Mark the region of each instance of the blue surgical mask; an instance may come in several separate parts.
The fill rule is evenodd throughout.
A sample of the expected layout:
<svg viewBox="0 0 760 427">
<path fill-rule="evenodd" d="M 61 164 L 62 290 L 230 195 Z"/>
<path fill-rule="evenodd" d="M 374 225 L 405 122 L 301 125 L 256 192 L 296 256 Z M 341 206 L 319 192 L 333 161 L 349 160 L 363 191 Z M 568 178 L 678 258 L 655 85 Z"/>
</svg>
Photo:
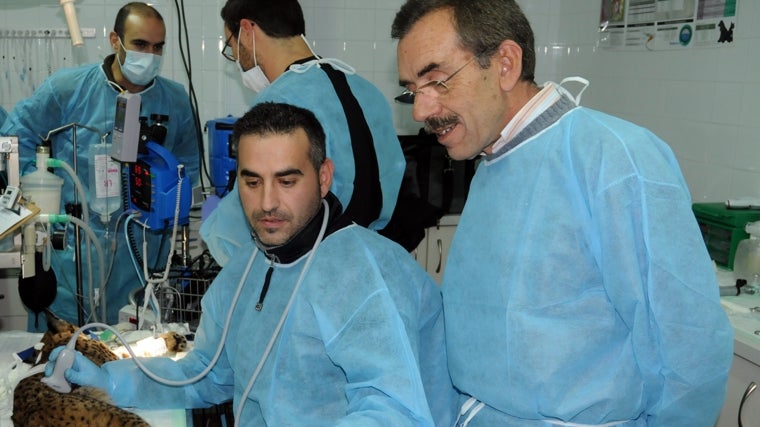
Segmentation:
<svg viewBox="0 0 760 427">
<path fill-rule="evenodd" d="M 151 82 L 158 74 L 160 69 L 162 56 L 149 53 L 127 50 L 119 38 L 120 43 L 126 54 L 124 63 L 119 62 L 123 76 L 132 83 L 139 86 L 144 86 Z"/>
<path fill-rule="evenodd" d="M 245 71 L 240 63 L 240 36 L 242 28 L 239 31 L 237 41 L 238 55 L 237 62 L 241 72 L 242 83 L 248 88 L 256 92 L 260 92 L 270 85 L 270 81 L 269 81 L 261 68 L 257 63 L 256 59 L 255 40 L 255 36 L 252 31 L 253 53 L 254 67 L 246 71 Z"/>
</svg>

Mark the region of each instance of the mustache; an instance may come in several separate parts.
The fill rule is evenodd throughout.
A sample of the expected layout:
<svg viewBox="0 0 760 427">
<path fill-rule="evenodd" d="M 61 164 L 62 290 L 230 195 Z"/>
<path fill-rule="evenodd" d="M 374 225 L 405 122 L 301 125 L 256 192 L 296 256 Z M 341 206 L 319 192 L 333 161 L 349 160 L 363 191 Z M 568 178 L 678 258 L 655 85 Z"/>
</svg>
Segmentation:
<svg viewBox="0 0 760 427">
<path fill-rule="evenodd" d="M 459 118 L 455 115 L 444 117 L 433 117 L 427 118 L 424 122 L 424 130 L 428 133 L 433 134 L 437 133 L 441 129 L 447 128 L 459 122 Z"/>
<path fill-rule="evenodd" d="M 291 219 L 290 215 L 280 212 L 275 209 L 271 211 L 259 211 L 252 213 L 252 217 L 255 222 L 264 218 L 273 218 L 279 220 L 284 220 L 286 221 Z"/>
</svg>

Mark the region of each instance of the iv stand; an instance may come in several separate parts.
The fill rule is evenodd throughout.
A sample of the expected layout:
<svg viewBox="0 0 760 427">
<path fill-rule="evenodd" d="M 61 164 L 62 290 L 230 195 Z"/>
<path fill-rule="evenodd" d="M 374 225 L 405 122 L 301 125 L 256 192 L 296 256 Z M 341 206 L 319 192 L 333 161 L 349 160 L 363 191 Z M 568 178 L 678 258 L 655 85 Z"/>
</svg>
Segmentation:
<svg viewBox="0 0 760 427">
<path fill-rule="evenodd" d="M 82 273 L 80 226 L 74 223 L 76 282 L 76 298 L 78 326 L 84 325 L 84 295 Z M 77 146 L 77 126 L 89 130 L 98 134 L 102 142 L 105 142 L 106 135 L 105 135 L 97 129 L 92 127 L 74 122 L 49 131 L 46 137 L 39 136 L 43 142 L 50 142 L 50 137 L 58 133 L 67 129 L 72 128 L 73 157 L 72 168 L 77 176 L 78 174 L 77 159 L 78 155 Z M 78 192 L 74 190 L 74 216 L 81 220 L 81 209 L 77 213 L 76 208 L 80 203 L 78 199 Z M 88 203 L 85 199 L 84 203 Z"/>
</svg>

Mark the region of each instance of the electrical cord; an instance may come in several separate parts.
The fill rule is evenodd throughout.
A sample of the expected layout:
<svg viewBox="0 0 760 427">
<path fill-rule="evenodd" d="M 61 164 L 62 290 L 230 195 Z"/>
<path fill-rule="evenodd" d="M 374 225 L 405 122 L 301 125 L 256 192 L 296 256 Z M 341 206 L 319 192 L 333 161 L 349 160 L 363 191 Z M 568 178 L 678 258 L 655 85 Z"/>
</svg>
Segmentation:
<svg viewBox="0 0 760 427">
<path fill-rule="evenodd" d="M 198 102 L 192 75 L 192 63 L 189 49 L 185 53 L 186 47 L 190 46 L 188 30 L 185 11 L 184 0 L 175 0 L 174 2 L 178 18 L 178 41 L 180 54 L 188 81 L 188 95 L 193 115 L 193 119 L 196 132 L 199 158 L 199 163 L 201 167 L 199 174 L 205 174 L 206 179 L 210 182 L 212 182 L 207 166 L 201 126 L 199 115 L 199 111 Z M 206 190 L 202 176 L 198 176 L 202 191 L 205 195 Z"/>
<path fill-rule="evenodd" d="M 67 353 L 73 352 L 76 341 L 81 332 L 85 330 L 97 327 L 109 330 L 114 333 L 124 346 L 140 370 L 147 376 L 157 382 L 170 386 L 178 387 L 192 384 L 204 378 L 212 369 L 217 362 L 223 350 L 227 334 L 228 334 L 233 312 L 253 263 L 259 251 L 255 250 L 252 254 L 242 276 L 232 300 L 231 306 L 227 316 L 217 350 L 206 368 L 194 377 L 183 380 L 170 380 L 161 377 L 149 370 L 139 359 L 135 354 L 128 343 L 116 329 L 106 324 L 100 323 L 91 323 L 84 325 L 76 330 L 67 344 L 65 350 L 61 352 L 52 376 L 50 380 L 44 381 L 57 390 L 66 393 L 71 390 L 70 385 L 67 391 L 61 382 L 65 382 L 68 384 L 63 376 L 64 371 L 72 365 L 65 366 L 63 363 L 62 368 L 58 368 L 58 364 L 61 363 L 60 357 L 73 362 L 73 353 L 64 357 L 64 351 L 69 350 Z"/>
</svg>

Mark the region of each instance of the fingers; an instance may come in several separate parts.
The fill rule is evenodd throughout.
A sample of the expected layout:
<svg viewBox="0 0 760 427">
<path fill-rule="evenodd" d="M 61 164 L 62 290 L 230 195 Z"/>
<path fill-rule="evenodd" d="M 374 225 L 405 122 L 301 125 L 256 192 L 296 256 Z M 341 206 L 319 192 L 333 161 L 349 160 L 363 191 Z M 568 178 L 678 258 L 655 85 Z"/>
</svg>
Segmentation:
<svg viewBox="0 0 760 427">
<path fill-rule="evenodd" d="M 61 346 L 54 348 L 51 352 L 48 358 L 50 362 L 54 362 L 57 358 L 60 352 L 64 347 L 65 346 Z"/>
<path fill-rule="evenodd" d="M 51 376 L 53 372 L 56 361 L 58 357 L 64 346 L 60 346 L 53 349 L 50 354 L 48 358 L 48 362 L 45 366 L 45 376 Z"/>
</svg>

